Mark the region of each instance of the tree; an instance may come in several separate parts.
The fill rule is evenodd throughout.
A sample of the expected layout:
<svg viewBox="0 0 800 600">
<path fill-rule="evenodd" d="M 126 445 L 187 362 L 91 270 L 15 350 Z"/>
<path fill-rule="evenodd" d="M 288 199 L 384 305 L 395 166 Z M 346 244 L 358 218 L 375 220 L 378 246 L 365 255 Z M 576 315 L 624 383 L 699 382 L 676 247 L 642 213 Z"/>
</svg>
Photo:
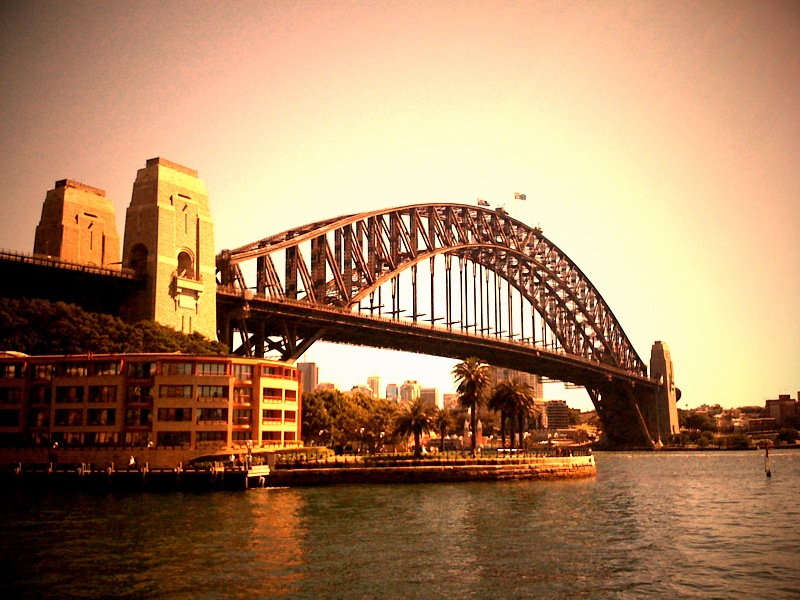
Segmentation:
<svg viewBox="0 0 800 600">
<path fill-rule="evenodd" d="M 519 447 L 523 447 L 523 434 L 524 422 L 526 418 L 535 414 L 535 407 L 532 389 L 529 384 L 518 378 L 501 382 L 495 387 L 489 400 L 489 406 L 495 405 L 501 410 L 501 429 L 503 433 L 503 445 L 505 445 L 504 428 L 502 421 L 504 415 L 512 420 L 511 442 L 510 447 L 514 449 L 514 432 L 513 423 L 515 419 L 519 438 Z"/>
<path fill-rule="evenodd" d="M 469 357 L 454 367 L 452 372 L 457 384 L 457 392 L 459 396 L 459 404 L 470 412 L 471 438 L 471 456 L 476 457 L 477 410 L 483 399 L 484 394 L 489 385 L 489 365 L 474 357 Z"/>
<path fill-rule="evenodd" d="M 495 387 L 487 401 L 487 407 L 493 411 L 499 413 L 500 417 L 500 427 L 502 448 L 506 448 L 506 422 L 513 409 L 508 396 L 505 392 L 505 388 L 500 385 Z M 513 447 L 513 437 L 510 445 Z"/>
<path fill-rule="evenodd" d="M 433 425 L 441 440 L 441 444 L 440 448 L 443 453 L 445 450 L 445 438 L 452 425 L 452 417 L 449 411 L 445 409 L 438 409 L 433 415 Z"/>
<path fill-rule="evenodd" d="M 717 432 L 718 428 L 715 420 L 707 415 L 706 413 L 697 412 L 693 413 L 689 413 L 686 415 L 685 426 L 689 429 L 696 429 L 702 432 L 708 431 L 711 432 Z"/>
<path fill-rule="evenodd" d="M 315 391 L 303 394 L 302 400 L 302 413 L 301 432 L 303 441 L 306 445 L 325 444 L 325 441 L 331 439 L 333 426 L 333 420 L 330 415 L 326 406 L 323 395 Z"/>
<path fill-rule="evenodd" d="M 414 435 L 414 458 L 420 458 L 421 454 L 421 435 L 424 433 L 429 433 L 433 425 L 432 408 L 420 398 L 416 399 L 404 405 L 401 410 L 396 419 L 394 432 L 396 436 L 406 438 L 410 435 Z"/>
<path fill-rule="evenodd" d="M 131 324 L 109 315 L 86 312 L 75 305 L 38 299 L 33 300 L 0 298 L 0 348 L 33 355 L 95 353 L 174 352 L 203 355 L 226 355 L 228 351 L 226 345 L 208 339 L 197 333 L 187 335 L 152 321 L 143 321 Z"/>
</svg>

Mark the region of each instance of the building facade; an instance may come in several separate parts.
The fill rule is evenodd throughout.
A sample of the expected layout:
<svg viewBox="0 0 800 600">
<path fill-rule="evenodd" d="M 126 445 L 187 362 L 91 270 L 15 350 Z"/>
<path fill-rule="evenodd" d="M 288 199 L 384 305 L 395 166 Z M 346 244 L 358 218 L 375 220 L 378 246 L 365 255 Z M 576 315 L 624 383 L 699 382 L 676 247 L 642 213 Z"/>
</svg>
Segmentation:
<svg viewBox="0 0 800 600">
<path fill-rule="evenodd" d="M 262 359 L 172 354 L 134 354 L 35 356 L 7 353 L 0 355 L 0 447 L 32 448 L 109 448 L 113 447 L 176 448 L 204 452 L 259 447 L 282 447 L 300 445 L 301 399 L 297 370 L 290 364 Z"/>
<path fill-rule="evenodd" d="M 429 388 L 421 387 L 419 396 L 423 402 L 425 404 L 433 408 L 441 408 L 439 400 L 439 393 L 437 388 Z"/>
<path fill-rule="evenodd" d="M 380 398 L 380 376 L 368 376 L 367 381 L 367 386 L 372 392 L 373 398 Z"/>
<path fill-rule="evenodd" d="M 798 392 L 798 400 L 793 400 L 789 394 L 782 394 L 776 399 L 766 400 L 765 407 L 767 416 L 774 419 L 777 427 L 797 427 L 800 423 L 798 419 L 798 404 L 800 404 L 800 392 Z"/>
<path fill-rule="evenodd" d="M 400 401 L 399 400 L 399 386 L 395 383 L 391 383 L 386 385 L 386 399 L 396 402 Z"/>
<path fill-rule="evenodd" d="M 302 392 L 306 393 L 314 391 L 318 387 L 319 371 L 318 366 L 312 362 L 297 362 L 297 368 L 300 374 L 302 388 Z"/>
<path fill-rule="evenodd" d="M 540 375 L 522 372 L 502 367 L 490 366 L 489 373 L 490 387 L 494 387 L 501 382 L 517 379 L 531 387 L 532 395 L 534 399 L 539 399 L 543 398 L 543 383 Z"/>
<path fill-rule="evenodd" d="M 417 381 L 413 380 L 407 380 L 399 387 L 399 402 L 412 402 L 420 397 L 421 387 Z"/>
<path fill-rule="evenodd" d="M 565 400 L 551 400 L 546 402 L 546 413 L 547 421 L 546 428 L 551 430 L 554 429 L 566 429 L 570 427 L 570 409 Z"/>
</svg>

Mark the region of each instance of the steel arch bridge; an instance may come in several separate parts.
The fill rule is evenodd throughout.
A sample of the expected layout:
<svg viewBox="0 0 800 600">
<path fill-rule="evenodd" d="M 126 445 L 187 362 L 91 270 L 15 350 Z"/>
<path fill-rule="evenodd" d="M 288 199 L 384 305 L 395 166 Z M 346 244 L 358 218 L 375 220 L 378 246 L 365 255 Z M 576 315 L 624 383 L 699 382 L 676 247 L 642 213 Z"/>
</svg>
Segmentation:
<svg viewBox="0 0 800 600">
<path fill-rule="evenodd" d="M 501 210 L 457 204 L 419 204 L 331 218 L 292 229 L 232 250 L 223 250 L 217 257 L 218 290 L 217 297 L 219 338 L 238 354 L 261 355 L 278 352 L 284 361 L 297 360 L 317 339 L 464 359 L 475 355 L 489 363 L 585 386 L 613 445 L 649 445 L 659 437 L 655 404 L 658 383 L 647 377 L 647 368 L 604 299 L 576 264 L 538 229 L 529 227 Z"/>
</svg>

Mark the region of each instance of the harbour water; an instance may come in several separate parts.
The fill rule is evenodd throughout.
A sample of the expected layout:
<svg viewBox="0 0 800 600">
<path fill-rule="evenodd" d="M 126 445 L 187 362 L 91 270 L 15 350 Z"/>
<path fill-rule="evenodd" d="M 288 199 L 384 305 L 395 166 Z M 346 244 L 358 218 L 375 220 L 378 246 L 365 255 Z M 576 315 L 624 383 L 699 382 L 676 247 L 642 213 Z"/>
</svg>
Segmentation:
<svg viewBox="0 0 800 600">
<path fill-rule="evenodd" d="M 800 450 L 771 451 L 772 478 L 765 477 L 762 452 L 597 453 L 597 478 L 557 481 L 355 486 L 198 493 L 79 493 L 0 491 L 0 598 L 248 598 L 795 598 L 800 597 Z"/>
</svg>

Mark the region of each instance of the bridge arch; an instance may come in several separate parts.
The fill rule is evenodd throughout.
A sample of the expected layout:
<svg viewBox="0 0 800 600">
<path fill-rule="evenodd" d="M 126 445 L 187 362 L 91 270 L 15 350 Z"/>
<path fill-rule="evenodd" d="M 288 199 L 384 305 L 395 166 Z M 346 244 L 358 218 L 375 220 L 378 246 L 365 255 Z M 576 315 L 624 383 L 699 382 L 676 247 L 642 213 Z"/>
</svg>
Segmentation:
<svg viewBox="0 0 800 600">
<path fill-rule="evenodd" d="M 217 258 L 219 282 L 222 286 L 243 291 L 253 289 L 257 295 L 374 313 L 374 295 L 389 286 L 393 301 L 389 313 L 399 319 L 402 312 L 411 314 L 406 318 L 415 323 L 429 309 L 429 321 L 442 320 L 450 327 L 460 324 L 461 331 L 485 334 L 492 329 L 497 338 L 505 321 L 507 334 L 523 343 L 547 345 L 574 356 L 646 376 L 647 369 L 605 300 L 579 267 L 538 229 L 527 225 L 500 210 L 457 204 L 419 204 L 336 217 L 297 227 L 232 250 L 223 251 Z M 435 317 L 435 278 L 445 278 L 444 289 L 458 289 L 458 319 L 449 313 L 454 303 L 452 292 L 445 292 L 444 315 Z M 512 332 L 513 306 L 519 306 L 518 326 L 525 323 L 523 304 L 531 309 L 531 333 L 541 325 L 545 332 L 538 340 L 522 331 Z M 428 288 L 431 298 L 425 309 L 420 308 L 418 267 L 428 262 L 431 275 Z M 412 281 L 405 289 L 413 296 L 412 305 L 402 309 L 396 297 L 401 294 L 400 276 L 411 272 Z M 489 276 L 507 286 L 507 294 L 501 299 L 488 298 Z M 255 286 L 247 286 L 242 265 L 255 262 Z M 434 262 L 444 263 L 444 275 L 435 275 Z M 458 283 L 453 283 L 453 262 L 457 262 Z M 487 323 L 489 310 L 495 311 L 494 325 Z M 473 289 L 471 302 L 468 278 L 471 273 Z M 478 274 L 485 289 L 477 290 Z M 511 289 L 519 296 L 512 300 Z M 361 305 L 370 300 L 370 309 Z"/>
</svg>

